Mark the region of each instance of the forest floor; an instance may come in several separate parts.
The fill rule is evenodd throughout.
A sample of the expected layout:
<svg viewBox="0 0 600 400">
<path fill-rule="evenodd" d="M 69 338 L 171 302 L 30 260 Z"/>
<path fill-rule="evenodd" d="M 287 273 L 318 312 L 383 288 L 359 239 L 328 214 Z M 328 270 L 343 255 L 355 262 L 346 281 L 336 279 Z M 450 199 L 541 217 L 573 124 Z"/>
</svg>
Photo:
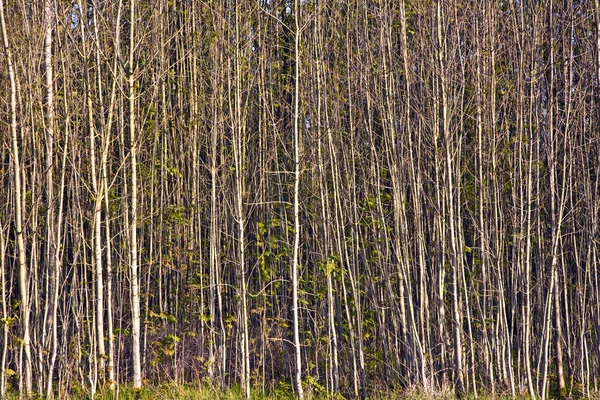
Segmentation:
<svg viewBox="0 0 600 400">
<path fill-rule="evenodd" d="M 107 390 L 97 392 L 93 399 L 98 400 L 236 400 L 243 399 L 243 393 L 239 387 L 222 391 L 211 387 L 164 385 L 159 386 L 148 386 L 138 391 L 128 386 L 122 386 L 114 391 Z M 428 394 L 418 390 L 409 393 L 398 391 L 394 392 L 386 391 L 366 397 L 371 400 L 452 400 L 456 398 L 451 391 L 442 393 Z M 274 388 L 268 392 L 252 391 L 251 400 L 295 400 L 295 395 L 287 385 Z M 334 396 L 307 390 L 305 394 L 305 400 L 341 400 L 353 398 L 338 394 Z M 502 395 L 483 395 L 478 397 L 468 396 L 463 399 L 492 400 L 512 399 L 523 400 L 529 398 L 521 396 L 513 397 Z M 62 400 L 75 400 L 92 399 L 91 393 L 76 392 L 57 395 Z M 17 393 L 7 395 L 6 400 L 19 399 Z"/>
<path fill-rule="evenodd" d="M 223 391 L 210 386 L 168 384 L 156 386 L 147 386 L 137 391 L 130 386 L 121 386 L 116 390 L 112 391 L 107 389 L 98 391 L 93 398 L 95 400 L 238 400 L 244 398 L 241 388 L 235 387 Z M 429 393 L 416 389 L 409 392 L 403 391 L 383 391 L 368 396 L 367 400 L 452 400 L 457 399 L 452 391 Z M 251 400 L 294 400 L 296 397 L 289 384 L 280 384 L 264 392 L 252 390 Z M 354 396 L 346 396 L 339 394 L 333 396 L 311 387 L 307 387 L 305 393 L 305 400 L 341 400 L 354 398 Z M 506 400 L 510 399 L 523 400 L 529 399 L 528 395 L 519 395 L 515 397 L 505 394 L 485 394 L 475 397 L 471 395 L 462 398 L 466 400 Z M 70 393 L 56 394 L 56 398 L 63 400 L 75 400 L 92 399 L 91 393 L 84 391 L 75 390 Z M 585 398 L 600 399 L 600 393 L 590 397 L 582 396 L 567 397 L 571 399 L 581 399 Z M 6 400 L 20 399 L 18 393 L 7 393 Z M 43 395 L 32 399 L 44 399 Z M 550 394 L 549 399 L 557 398 Z"/>
</svg>

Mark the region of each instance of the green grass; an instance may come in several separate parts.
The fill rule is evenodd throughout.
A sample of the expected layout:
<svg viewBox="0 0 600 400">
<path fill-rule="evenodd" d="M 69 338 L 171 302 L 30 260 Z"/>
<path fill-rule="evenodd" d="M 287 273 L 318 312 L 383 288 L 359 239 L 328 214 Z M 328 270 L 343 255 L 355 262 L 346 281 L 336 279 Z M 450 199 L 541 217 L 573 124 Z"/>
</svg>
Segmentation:
<svg viewBox="0 0 600 400">
<path fill-rule="evenodd" d="M 180 385 L 168 384 L 157 386 L 146 386 L 139 390 L 135 390 L 130 386 L 120 386 L 116 389 L 112 391 L 108 389 L 99 390 L 94 397 L 95 400 L 206 400 L 235 400 L 243 398 L 243 393 L 238 385 L 225 391 L 208 386 L 190 385 Z M 251 397 L 252 400 L 265 400 L 294 399 L 293 392 L 280 388 L 276 388 L 272 394 L 264 394 L 253 391 Z M 62 397 L 65 400 L 91 399 L 91 394 L 75 391 L 66 398 Z"/>
<path fill-rule="evenodd" d="M 111 392 L 107 390 L 99 393 L 95 396 L 95 400 L 217 400 L 234 400 L 243 399 L 243 393 L 238 386 L 224 391 L 208 387 L 164 385 L 159 386 L 144 387 L 141 391 L 134 391 L 131 387 L 121 386 L 118 391 Z M 408 392 L 391 391 L 369 396 L 369 400 L 451 400 L 455 398 L 452 392 L 427 393 L 419 390 Z M 251 395 L 251 400 L 292 400 L 296 397 L 289 384 L 276 385 L 269 393 L 261 393 L 253 391 Z M 308 387 L 305 391 L 305 399 L 310 400 L 341 400 L 353 397 L 345 397 L 341 395 L 331 396 Z M 476 400 L 502 400 L 511 398 L 503 396 L 480 396 Z M 90 399 L 89 395 L 75 395 L 67 400 Z M 526 399 L 526 397 L 517 397 L 517 399 Z M 470 396 L 465 399 L 475 399 Z"/>
<path fill-rule="evenodd" d="M 107 389 L 99 390 L 94 397 L 95 400 L 232 400 L 243 399 L 243 393 L 239 385 L 224 391 L 207 385 L 183 385 L 167 384 L 158 386 L 148 386 L 136 391 L 130 386 L 121 386 L 113 391 Z M 371 400 L 454 400 L 455 396 L 451 390 L 433 393 L 424 391 L 420 389 L 414 389 L 409 391 L 389 391 L 383 390 L 367 398 Z M 267 393 L 262 393 L 254 390 L 251 395 L 251 400 L 293 400 L 295 395 L 290 384 L 283 382 L 276 385 Z M 341 400 L 354 397 L 345 397 L 340 394 L 333 396 L 323 392 L 320 387 L 305 385 L 305 400 Z M 66 397 L 63 393 L 54 397 L 63 400 L 85 400 L 92 399 L 89 391 L 75 387 Z M 510 399 L 525 400 L 529 398 L 526 394 L 514 398 L 506 395 L 479 395 L 476 400 L 506 400 Z M 18 393 L 11 393 L 6 396 L 7 400 L 18 400 Z M 464 400 L 475 400 L 474 395 L 468 395 Z M 43 396 L 35 396 L 34 400 L 43 399 Z M 572 397 L 579 399 L 584 397 L 578 396 Z"/>
</svg>

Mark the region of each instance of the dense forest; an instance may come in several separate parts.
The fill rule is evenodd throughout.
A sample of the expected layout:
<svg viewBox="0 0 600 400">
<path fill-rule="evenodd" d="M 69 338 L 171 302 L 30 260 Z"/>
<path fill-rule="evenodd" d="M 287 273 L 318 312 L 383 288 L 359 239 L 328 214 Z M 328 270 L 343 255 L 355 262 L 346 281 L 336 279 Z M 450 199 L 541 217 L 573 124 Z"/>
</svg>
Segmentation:
<svg viewBox="0 0 600 400">
<path fill-rule="evenodd" d="M 453 391 L 458 395 L 497 394 L 535 398 L 591 396 L 600 388 L 600 1 L 344 0 L 0 0 L 2 47 L 0 70 L 0 247 L 1 273 L 0 397 L 13 392 L 62 398 L 76 390 L 90 396 L 118 385 L 205 384 L 220 388 L 240 387 L 243 394 L 288 387 L 298 398 L 331 394 L 363 398 L 377 392 L 419 390 L 431 394 Z"/>
</svg>

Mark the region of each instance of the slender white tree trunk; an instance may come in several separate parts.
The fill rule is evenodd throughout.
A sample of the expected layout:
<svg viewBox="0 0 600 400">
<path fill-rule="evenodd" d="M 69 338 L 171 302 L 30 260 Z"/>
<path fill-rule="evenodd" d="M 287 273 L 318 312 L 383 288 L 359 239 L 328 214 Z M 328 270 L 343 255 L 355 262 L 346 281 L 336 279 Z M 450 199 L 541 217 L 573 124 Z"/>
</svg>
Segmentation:
<svg viewBox="0 0 600 400">
<path fill-rule="evenodd" d="M 134 65 L 135 45 L 134 35 L 135 21 L 136 16 L 135 11 L 135 0 L 130 0 L 130 23 L 128 69 L 127 73 L 128 81 L 129 122 L 130 157 L 131 175 L 131 190 L 130 249 L 131 304 L 132 320 L 132 351 L 133 373 L 133 385 L 135 390 L 140 390 L 142 386 L 140 344 L 140 305 L 139 282 L 138 266 L 137 235 L 138 215 L 137 211 L 138 195 L 137 170 L 137 146 L 135 108 L 135 69 Z"/>
<path fill-rule="evenodd" d="M 0 300 L 2 303 L 2 316 L 7 322 L 9 317 L 8 313 L 8 309 L 6 305 L 7 301 L 6 290 L 6 276 L 5 272 L 6 264 L 5 260 L 6 250 L 6 242 L 4 234 L 4 228 L 0 220 L 0 277 L 1 291 L 2 291 Z M 3 323 L 3 339 L 2 354 L 0 362 L 0 398 L 5 398 L 6 394 L 6 363 L 8 351 L 8 343 L 9 327 L 8 323 Z"/>
<path fill-rule="evenodd" d="M 106 245 L 106 266 L 107 282 L 106 290 L 108 345 L 108 358 L 107 369 L 110 389 L 114 390 L 116 384 L 115 359 L 115 347 L 113 333 L 113 280 L 112 257 L 112 248 L 110 222 L 108 167 L 108 155 L 110 140 L 114 118 L 117 87 L 117 80 L 121 78 L 119 74 L 118 77 L 114 77 L 112 83 L 108 108 L 108 116 L 107 123 L 104 128 L 101 164 L 101 169 L 102 177 L 101 181 L 102 189 L 104 194 L 103 198 L 106 215 L 105 231 Z M 116 41 L 113 62 L 113 71 L 118 71 L 118 61 L 120 54 L 119 40 L 121 32 L 121 22 L 122 0 L 119 0 L 117 11 L 115 34 Z M 99 49 L 97 49 L 97 58 L 99 61 Z M 99 34 L 96 30 L 96 38 Z M 95 26 L 97 30 L 97 24 Z"/>
<path fill-rule="evenodd" d="M 58 294 L 58 285 L 61 261 L 60 254 L 60 237 L 62 217 L 62 205 L 65 170 L 64 169 L 66 158 L 66 145 L 63 151 L 63 166 L 57 215 L 55 217 L 56 203 L 54 197 L 54 184 L 53 180 L 54 172 L 54 100 L 52 56 L 53 38 L 53 28 L 55 21 L 54 9 L 51 0 L 46 0 L 44 5 L 46 20 L 45 25 L 44 54 L 46 94 L 46 123 L 45 127 L 46 143 L 46 184 L 48 208 L 47 215 L 47 253 L 48 275 L 48 314 L 46 324 L 50 345 L 43 345 L 49 352 L 48 367 L 46 386 L 46 397 L 53 398 L 53 376 L 58 347 L 57 326 Z M 69 139 L 65 138 L 65 143 Z"/>
<path fill-rule="evenodd" d="M 235 136 L 233 141 L 236 187 L 236 216 L 238 227 L 238 251 L 240 271 L 240 287 L 241 339 L 240 347 L 242 362 L 242 373 L 241 382 L 245 398 L 250 400 L 250 365 L 247 299 L 246 268 L 246 240 L 245 236 L 246 222 L 246 213 L 244 205 L 244 197 L 246 182 L 245 178 L 246 168 L 245 155 L 246 142 L 242 96 L 242 55 L 240 49 L 241 43 L 240 26 L 241 22 L 239 16 L 241 11 L 236 1 L 235 16 L 236 21 L 235 28 L 235 60 L 234 83 L 235 109 L 232 116 L 234 123 Z"/>
<path fill-rule="evenodd" d="M 299 123 L 299 113 L 300 91 L 299 84 L 300 56 L 299 52 L 300 44 L 300 24 L 299 17 L 300 7 L 299 0 L 296 0 L 294 4 L 294 15 L 295 29 L 294 42 L 295 70 L 294 80 L 295 84 L 294 93 L 293 133 L 294 137 L 294 184 L 293 203 L 294 225 L 294 238 L 292 268 L 292 297 L 293 319 L 294 342 L 295 352 L 295 383 L 298 399 L 303 399 L 302 374 L 302 360 L 299 330 L 298 288 L 299 282 L 298 274 L 299 264 L 300 238 L 299 194 L 300 180 L 300 157 L 301 135 Z"/>
<path fill-rule="evenodd" d="M 30 328 L 29 323 L 30 319 L 29 308 L 28 276 L 26 254 L 23 233 L 23 221 L 21 175 L 22 173 L 19 154 L 20 146 L 18 141 L 17 124 L 17 97 L 16 74 L 15 70 L 5 22 L 4 1 L 0 0 L 0 22 L 2 33 L 3 47 L 4 47 L 10 81 L 10 109 L 11 119 L 10 126 L 12 146 L 12 162 L 14 170 L 14 192 L 15 196 L 14 201 L 15 225 L 18 249 L 19 275 L 19 287 L 21 298 L 21 323 L 23 339 L 22 344 L 25 357 L 25 391 L 27 396 L 31 396 L 33 390 L 32 379 L 32 366 L 31 351 Z"/>
<path fill-rule="evenodd" d="M 438 63 L 440 71 L 440 82 L 442 99 L 442 122 L 445 145 L 446 189 L 449 233 L 451 258 L 452 296 L 453 342 L 454 352 L 454 375 L 455 391 L 458 397 L 462 396 L 465 390 L 464 386 L 462 352 L 462 341 L 461 318 L 459 308 L 459 269 L 462 258 L 462 250 L 459 246 L 457 220 L 455 213 L 454 194 L 455 190 L 453 164 L 453 140 L 450 125 L 447 82 L 445 68 L 445 49 L 446 43 L 442 33 L 442 4 L 438 1 L 437 8 L 437 27 Z"/>
</svg>

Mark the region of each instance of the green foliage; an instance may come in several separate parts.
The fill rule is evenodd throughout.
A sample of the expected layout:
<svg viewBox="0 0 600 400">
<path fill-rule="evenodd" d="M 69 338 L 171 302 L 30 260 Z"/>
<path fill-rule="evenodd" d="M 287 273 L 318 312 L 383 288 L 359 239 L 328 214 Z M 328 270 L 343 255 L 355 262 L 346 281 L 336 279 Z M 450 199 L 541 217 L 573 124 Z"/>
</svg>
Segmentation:
<svg viewBox="0 0 600 400">
<path fill-rule="evenodd" d="M 154 400 L 158 399 L 173 400 L 177 399 L 186 400 L 198 399 L 200 400 L 214 398 L 214 395 L 210 389 L 192 386 L 164 385 L 159 386 L 145 387 L 138 391 L 128 386 L 119 387 L 117 391 L 105 390 L 95 397 L 96 399 L 105 400 L 119 399 L 130 400 Z"/>
<path fill-rule="evenodd" d="M 267 222 L 258 222 L 256 228 L 256 243 L 258 251 L 258 257 L 260 269 L 260 277 L 263 282 L 269 282 L 276 278 L 276 266 L 283 261 L 288 259 L 290 252 L 289 246 L 281 239 L 282 233 L 282 229 L 290 229 L 291 225 L 282 221 L 278 218 L 273 218 Z M 276 289 L 280 287 L 281 282 L 275 280 L 274 285 Z"/>
<path fill-rule="evenodd" d="M 150 364 L 154 366 L 160 363 L 164 363 L 170 359 L 175 355 L 175 350 L 177 343 L 179 343 L 181 339 L 177 336 L 172 334 L 168 334 L 158 340 L 154 340 L 151 345 L 152 347 L 152 354 L 155 356 L 150 360 Z"/>
<path fill-rule="evenodd" d="M 241 387 L 237 385 L 227 390 L 223 391 L 211 386 L 166 384 L 158 386 L 145 386 L 140 390 L 135 390 L 130 386 L 121 386 L 116 390 L 112 391 L 108 388 L 101 389 L 93 399 L 97 400 L 226 400 L 238 400 L 243 398 L 243 393 Z M 454 400 L 456 395 L 450 390 L 442 391 L 426 392 L 420 389 L 400 390 L 394 391 L 384 389 L 368 396 L 368 400 L 398 400 L 402 399 L 415 400 Z M 342 400 L 346 398 L 342 393 L 331 394 L 327 392 L 327 388 L 314 376 L 307 376 L 303 382 L 305 397 L 309 400 Z M 251 400 L 288 400 L 296 397 L 291 383 L 282 381 L 274 385 L 271 390 L 264 392 L 251 390 Z M 64 400 L 91 399 L 90 394 L 75 387 L 73 391 L 67 394 Z M 501 395 L 482 395 L 477 398 L 483 400 L 506 400 L 510 399 L 523 400 L 529 398 L 522 394 L 514 398 Z M 19 399 L 18 394 L 11 392 L 6 395 L 7 400 Z"/>
<path fill-rule="evenodd" d="M 274 398 L 278 399 L 279 398 L 288 398 L 292 396 L 293 396 L 293 394 L 292 385 L 288 382 L 278 382 L 275 387 L 273 392 Z"/>
</svg>

